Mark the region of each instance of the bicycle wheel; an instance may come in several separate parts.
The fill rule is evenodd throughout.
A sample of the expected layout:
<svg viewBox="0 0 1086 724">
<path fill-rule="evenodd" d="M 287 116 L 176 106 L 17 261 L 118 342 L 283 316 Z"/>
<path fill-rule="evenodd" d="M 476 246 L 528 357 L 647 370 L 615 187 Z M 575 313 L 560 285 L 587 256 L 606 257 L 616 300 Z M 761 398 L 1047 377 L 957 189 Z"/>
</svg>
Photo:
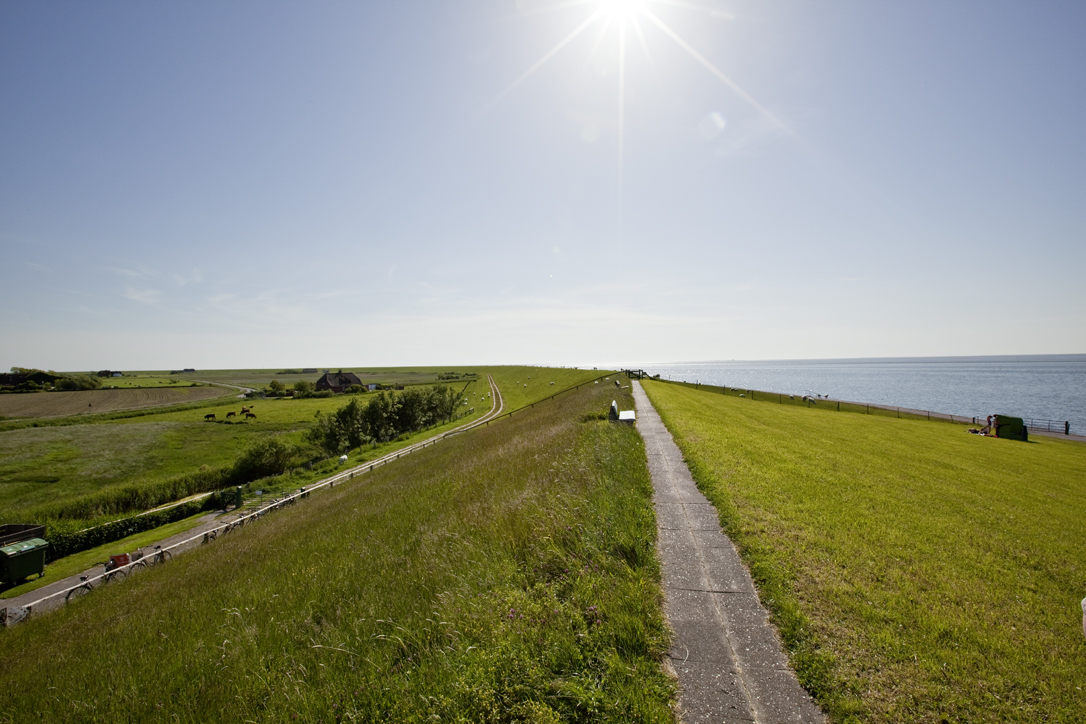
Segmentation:
<svg viewBox="0 0 1086 724">
<path fill-rule="evenodd" d="M 133 564 L 130 568 L 130 572 L 141 571 L 145 569 L 147 565 L 145 561 L 141 559 Z"/>
<path fill-rule="evenodd" d="M 88 584 L 83 584 L 70 590 L 66 595 L 66 601 L 70 601 L 81 597 L 91 592 L 93 588 Z"/>
<path fill-rule="evenodd" d="M 111 583 L 123 581 L 127 575 L 127 570 L 123 569 L 117 569 L 106 574 L 106 581 Z"/>
<path fill-rule="evenodd" d="M 168 550 L 161 550 L 156 556 L 156 561 L 160 563 L 166 562 L 172 558 L 172 553 Z"/>
</svg>

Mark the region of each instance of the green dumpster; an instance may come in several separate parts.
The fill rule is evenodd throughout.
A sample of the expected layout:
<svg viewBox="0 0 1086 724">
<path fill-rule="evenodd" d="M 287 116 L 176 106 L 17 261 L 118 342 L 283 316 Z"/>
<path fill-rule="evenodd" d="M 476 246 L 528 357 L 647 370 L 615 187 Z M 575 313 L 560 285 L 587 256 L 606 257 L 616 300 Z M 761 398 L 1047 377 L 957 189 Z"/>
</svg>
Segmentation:
<svg viewBox="0 0 1086 724">
<path fill-rule="evenodd" d="M 1028 441 L 1028 435 L 1026 427 L 1022 418 L 1000 415 L 994 415 L 995 436 L 999 438 Z"/>
<path fill-rule="evenodd" d="M 36 573 L 41 577 L 44 572 L 46 552 L 49 546 L 48 542 L 38 537 L 0 547 L 0 583 L 15 584 Z"/>
</svg>

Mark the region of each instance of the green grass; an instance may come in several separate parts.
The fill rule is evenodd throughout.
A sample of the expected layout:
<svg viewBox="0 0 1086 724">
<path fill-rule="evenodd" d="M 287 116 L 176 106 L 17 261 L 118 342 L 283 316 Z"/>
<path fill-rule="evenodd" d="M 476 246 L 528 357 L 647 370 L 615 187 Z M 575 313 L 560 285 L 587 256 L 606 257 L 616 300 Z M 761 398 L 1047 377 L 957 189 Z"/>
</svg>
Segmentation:
<svg viewBox="0 0 1086 724">
<path fill-rule="evenodd" d="M 1028 443 L 971 436 L 964 425 L 841 413 L 828 415 L 811 410 L 722 396 L 658 382 L 644 382 L 645 388 L 684 452 L 699 486 L 717 506 L 726 530 L 739 547 L 783 635 L 801 680 L 837 721 L 1080 721 L 1086 718 L 1086 650 L 1079 601 L 1086 592 L 1086 503 L 1081 495 L 1086 477 L 1086 445 L 1040 437 Z"/>
<path fill-rule="evenodd" d="M 140 373 L 128 373 L 124 377 L 114 378 L 102 378 L 102 388 L 116 388 L 120 389 L 160 387 L 188 387 L 197 384 L 191 380 L 168 375 Z"/>
<path fill-rule="evenodd" d="M 23 425 L 0 431 L 0 522 L 43 522 L 58 506 L 131 487 L 144 488 L 193 473 L 205 465 L 213 469 L 229 467 L 244 449 L 268 435 L 284 435 L 288 441 L 300 445 L 317 412 L 330 412 L 348 403 L 349 396 L 320 399 L 271 398 L 248 401 L 235 400 L 142 413 L 88 418 L 84 424 Z M 490 410 L 490 401 L 482 398 L 489 390 L 485 374 L 492 373 L 506 395 L 506 410 L 531 403 L 600 374 L 594 371 L 515 367 L 459 369 L 479 373 L 479 379 L 448 383 L 458 390 L 464 389 L 468 402 L 455 424 L 425 432 L 427 435 L 478 418 Z M 416 435 L 405 441 L 351 454 L 352 463 L 374 458 L 420 438 Z M 251 406 L 258 418 L 250 422 L 224 418 L 227 411 L 240 409 L 243 404 Z M 279 481 L 271 490 L 301 486 L 317 476 L 308 471 L 294 479 Z M 217 422 L 203 421 L 208 411 L 216 414 Z M 429 375 L 451 370 L 437 367 Z"/>
<path fill-rule="evenodd" d="M 140 371 L 124 373 L 152 378 L 164 378 L 182 381 L 203 381 L 263 389 L 274 379 L 289 387 L 299 380 L 315 382 L 322 376 L 325 369 L 356 373 L 363 383 L 374 383 L 387 385 L 404 384 L 431 384 L 436 382 L 439 374 L 450 372 L 467 372 L 469 368 L 454 366 L 430 367 L 364 368 L 324 365 L 316 368 L 316 373 L 301 373 L 302 367 L 288 368 L 299 374 L 282 374 L 286 369 L 199 370 L 194 373 L 170 375 L 168 371 Z"/>
<path fill-rule="evenodd" d="M 203 512 L 172 523 L 153 530 L 142 532 L 114 542 L 71 555 L 46 565 L 44 577 L 32 579 L 19 585 L 0 592 L 0 599 L 13 598 L 90 569 L 97 564 L 105 562 L 112 555 L 133 551 L 195 527 L 207 513 Z"/>
<path fill-rule="evenodd" d="M 266 518 L 121 584 L 103 588 L 75 604 L 0 633 L 0 657 L 6 664 L 5 686 L 0 687 L 0 722 L 230 721 L 670 722 L 673 687 L 660 666 L 666 646 L 649 476 L 637 430 L 586 418 L 586 412 L 605 410 L 613 397 L 629 408 L 629 395 L 591 385 L 514 416 L 435 445 Z"/>
</svg>

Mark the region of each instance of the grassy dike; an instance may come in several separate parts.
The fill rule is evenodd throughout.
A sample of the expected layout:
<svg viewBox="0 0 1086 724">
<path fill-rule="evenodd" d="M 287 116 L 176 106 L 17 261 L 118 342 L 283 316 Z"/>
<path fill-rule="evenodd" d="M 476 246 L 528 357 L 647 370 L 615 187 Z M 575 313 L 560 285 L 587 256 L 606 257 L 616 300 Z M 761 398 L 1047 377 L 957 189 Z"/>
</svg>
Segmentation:
<svg viewBox="0 0 1086 724">
<path fill-rule="evenodd" d="M 630 396 L 602 384 L 582 388 L 404 458 L 239 530 L 211 544 L 48 615 L 0 632 L 0 657 L 7 673 L 0 694 L 0 722 L 150 721 L 231 722 L 443 721 L 448 722 L 671 721 L 672 685 L 659 664 L 666 649 L 651 494 L 643 447 L 636 430 L 599 419 L 613 398 Z"/>
<path fill-rule="evenodd" d="M 819 411 L 750 401 L 647 380 L 643 386 L 688 460 L 696 482 L 720 511 L 723 525 L 750 566 L 763 599 L 779 625 L 801 680 L 836 721 L 925 722 L 1082 721 L 1086 716 L 1086 651 L 1079 600 L 1086 594 L 1086 445 L 1040 437 L 1026 443 L 968 436 L 963 425 Z"/>
</svg>

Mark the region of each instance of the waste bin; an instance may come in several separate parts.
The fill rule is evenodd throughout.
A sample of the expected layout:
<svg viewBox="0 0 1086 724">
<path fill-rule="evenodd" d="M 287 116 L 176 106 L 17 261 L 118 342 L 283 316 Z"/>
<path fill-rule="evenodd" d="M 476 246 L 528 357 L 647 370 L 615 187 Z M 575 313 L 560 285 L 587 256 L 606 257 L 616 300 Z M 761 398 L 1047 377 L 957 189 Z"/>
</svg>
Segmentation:
<svg viewBox="0 0 1086 724">
<path fill-rule="evenodd" d="M 13 584 L 18 583 L 36 572 L 40 577 L 44 572 L 46 552 L 49 546 L 48 542 L 38 537 L 0 547 L 0 583 Z"/>
</svg>

